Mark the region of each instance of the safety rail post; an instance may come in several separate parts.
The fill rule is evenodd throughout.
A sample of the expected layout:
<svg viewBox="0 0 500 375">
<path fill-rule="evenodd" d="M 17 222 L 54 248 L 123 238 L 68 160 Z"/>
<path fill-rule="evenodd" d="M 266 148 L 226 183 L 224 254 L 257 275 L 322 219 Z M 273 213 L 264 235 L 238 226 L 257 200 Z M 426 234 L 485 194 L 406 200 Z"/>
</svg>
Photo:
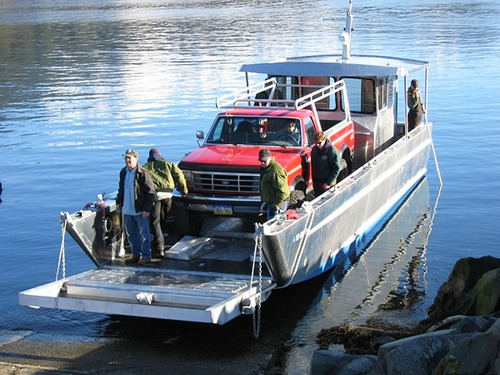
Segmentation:
<svg viewBox="0 0 500 375">
<path fill-rule="evenodd" d="M 269 97 L 273 97 L 278 85 L 276 80 L 274 77 L 266 80 L 244 88 L 244 89 L 236 91 L 226 95 L 221 96 L 216 99 L 216 108 L 230 107 L 235 106 L 239 102 L 248 102 L 248 105 L 261 101 L 258 99 L 254 99 L 257 94 L 271 90 Z M 264 100 L 267 102 L 268 100 Z"/>
<path fill-rule="evenodd" d="M 329 97 L 335 94 L 340 91 L 345 89 L 345 83 L 342 79 L 327 86 L 321 88 L 308 94 L 301 97 L 295 100 L 294 105 L 295 109 L 299 110 L 310 106 L 310 107 L 319 123 L 319 118 L 316 107 L 315 103 L 321 100 Z"/>
</svg>

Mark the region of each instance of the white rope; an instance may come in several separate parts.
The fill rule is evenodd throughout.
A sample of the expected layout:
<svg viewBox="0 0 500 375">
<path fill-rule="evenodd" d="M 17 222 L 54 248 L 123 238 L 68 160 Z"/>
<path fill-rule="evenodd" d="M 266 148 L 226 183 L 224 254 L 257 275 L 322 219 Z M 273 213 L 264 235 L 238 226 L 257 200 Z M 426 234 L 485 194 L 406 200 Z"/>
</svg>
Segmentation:
<svg viewBox="0 0 500 375">
<path fill-rule="evenodd" d="M 430 128 L 428 121 L 427 114 L 428 113 L 424 112 L 425 124 L 429 137 L 432 151 L 438 176 L 440 183 L 440 190 L 443 185 L 442 179 L 438 162 L 437 157 L 436 151 L 435 149 L 433 140 Z"/>
<path fill-rule="evenodd" d="M 59 257 L 57 269 L 56 274 L 55 281 L 57 281 L 59 276 L 60 270 L 62 270 L 62 278 L 66 277 L 65 251 L 65 239 L 67 220 L 66 215 L 64 215 L 64 219 L 61 222 L 61 243 Z"/>
</svg>

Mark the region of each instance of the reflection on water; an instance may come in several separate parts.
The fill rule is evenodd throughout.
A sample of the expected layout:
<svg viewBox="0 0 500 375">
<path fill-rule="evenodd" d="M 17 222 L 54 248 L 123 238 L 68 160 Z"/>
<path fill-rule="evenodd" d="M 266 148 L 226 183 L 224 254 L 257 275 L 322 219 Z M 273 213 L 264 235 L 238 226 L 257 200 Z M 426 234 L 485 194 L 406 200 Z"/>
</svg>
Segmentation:
<svg viewBox="0 0 500 375">
<path fill-rule="evenodd" d="M 356 249 L 346 260 L 344 268 L 335 270 L 327 280 L 318 296 L 295 330 L 293 335 L 298 345 L 291 350 L 289 362 L 295 365 L 287 370 L 289 374 L 302 374 L 307 370 L 312 353 L 317 347 L 315 340 L 317 334 L 321 329 L 343 324 L 356 325 L 371 323 L 381 323 L 405 326 L 412 326 L 425 317 L 427 284 L 426 278 L 427 270 L 426 248 L 432 220 L 429 204 L 429 186 L 426 177 L 366 247 Z"/>
</svg>

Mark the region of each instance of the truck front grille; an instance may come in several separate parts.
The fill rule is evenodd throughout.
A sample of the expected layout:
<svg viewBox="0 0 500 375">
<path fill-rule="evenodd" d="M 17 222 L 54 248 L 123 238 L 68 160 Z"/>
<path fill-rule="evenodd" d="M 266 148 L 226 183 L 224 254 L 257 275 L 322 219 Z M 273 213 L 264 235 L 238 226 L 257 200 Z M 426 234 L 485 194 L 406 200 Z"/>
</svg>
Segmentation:
<svg viewBox="0 0 500 375">
<path fill-rule="evenodd" d="M 193 173 L 193 187 L 195 190 L 212 191 L 215 193 L 221 192 L 226 193 L 241 193 L 259 195 L 259 186 L 260 178 L 259 174 L 247 173 L 208 172 L 197 172 L 199 171 Z"/>
</svg>

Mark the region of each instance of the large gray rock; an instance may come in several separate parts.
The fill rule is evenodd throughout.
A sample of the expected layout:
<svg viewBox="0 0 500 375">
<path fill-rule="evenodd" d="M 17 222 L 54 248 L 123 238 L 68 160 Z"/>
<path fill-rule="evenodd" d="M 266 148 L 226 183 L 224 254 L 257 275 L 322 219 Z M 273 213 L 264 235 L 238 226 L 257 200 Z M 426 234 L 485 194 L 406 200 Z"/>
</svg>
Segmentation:
<svg viewBox="0 0 500 375">
<path fill-rule="evenodd" d="M 376 370 L 377 357 L 372 355 L 355 355 L 326 350 L 318 350 L 313 353 L 310 375 L 376 375 L 380 374 Z"/>
<path fill-rule="evenodd" d="M 490 270 L 500 269 L 500 259 L 490 256 L 486 256 L 481 258 L 462 258 L 457 261 L 447 280 L 440 288 L 432 306 L 428 309 L 428 318 L 423 321 L 421 325 L 425 325 L 429 326 L 449 316 L 458 315 L 477 315 L 490 314 L 500 309 L 500 304 L 498 282 L 500 275 L 499 270 L 489 274 Z"/>
<path fill-rule="evenodd" d="M 340 375 L 449 375 L 500 375 L 500 258 L 484 257 L 482 258 L 466 258 L 458 260 L 447 281 L 440 289 L 429 311 L 428 318 L 419 324 L 415 331 L 425 333 L 389 342 L 383 334 L 375 337 L 376 343 L 382 344 L 378 350 L 378 356 L 337 353 L 324 350 L 315 352 L 311 365 L 311 375 L 335 374 Z M 359 329 L 344 328 L 345 333 L 359 333 Z M 344 341 L 351 342 L 348 334 Z M 374 337 L 367 336 L 372 342 Z M 324 335 L 328 342 L 328 335 Z M 339 335 L 330 335 L 334 338 Z"/>
<path fill-rule="evenodd" d="M 469 311 L 469 315 L 486 315 L 500 310 L 500 268 L 497 268 L 484 273 L 478 281 L 471 292 L 469 294 L 471 308 Z"/>
<path fill-rule="evenodd" d="M 437 331 L 410 337 L 395 341 L 384 345 L 379 348 L 377 367 L 381 374 L 402 375 L 429 375 L 447 353 L 454 348 L 456 344 L 473 336 L 473 333 L 457 333 L 454 329 Z"/>
<path fill-rule="evenodd" d="M 431 332 L 448 329 L 452 329 L 460 333 L 473 332 L 471 333 L 485 332 L 493 325 L 497 322 L 497 318 L 492 316 L 468 316 L 461 315 L 449 317 L 437 323 L 429 328 L 426 332 Z"/>
<path fill-rule="evenodd" d="M 500 319 L 494 317 L 474 316 L 458 316 L 449 318 L 434 327 L 431 332 L 394 341 L 381 346 L 378 352 L 378 356 L 348 354 L 324 350 L 319 350 L 314 353 L 311 365 L 311 375 L 420 375 L 442 375 L 446 374 L 465 375 L 481 374 L 488 375 L 494 375 L 499 374 L 500 360 Z M 441 329 L 448 326 L 450 329 Z"/>
<path fill-rule="evenodd" d="M 432 373 L 433 375 L 446 374 L 493 374 L 498 373 L 494 366 L 496 362 L 498 366 L 500 347 L 500 319 L 497 319 L 496 323 L 484 333 L 479 333 L 471 337 L 460 342 L 443 357 Z"/>
</svg>

